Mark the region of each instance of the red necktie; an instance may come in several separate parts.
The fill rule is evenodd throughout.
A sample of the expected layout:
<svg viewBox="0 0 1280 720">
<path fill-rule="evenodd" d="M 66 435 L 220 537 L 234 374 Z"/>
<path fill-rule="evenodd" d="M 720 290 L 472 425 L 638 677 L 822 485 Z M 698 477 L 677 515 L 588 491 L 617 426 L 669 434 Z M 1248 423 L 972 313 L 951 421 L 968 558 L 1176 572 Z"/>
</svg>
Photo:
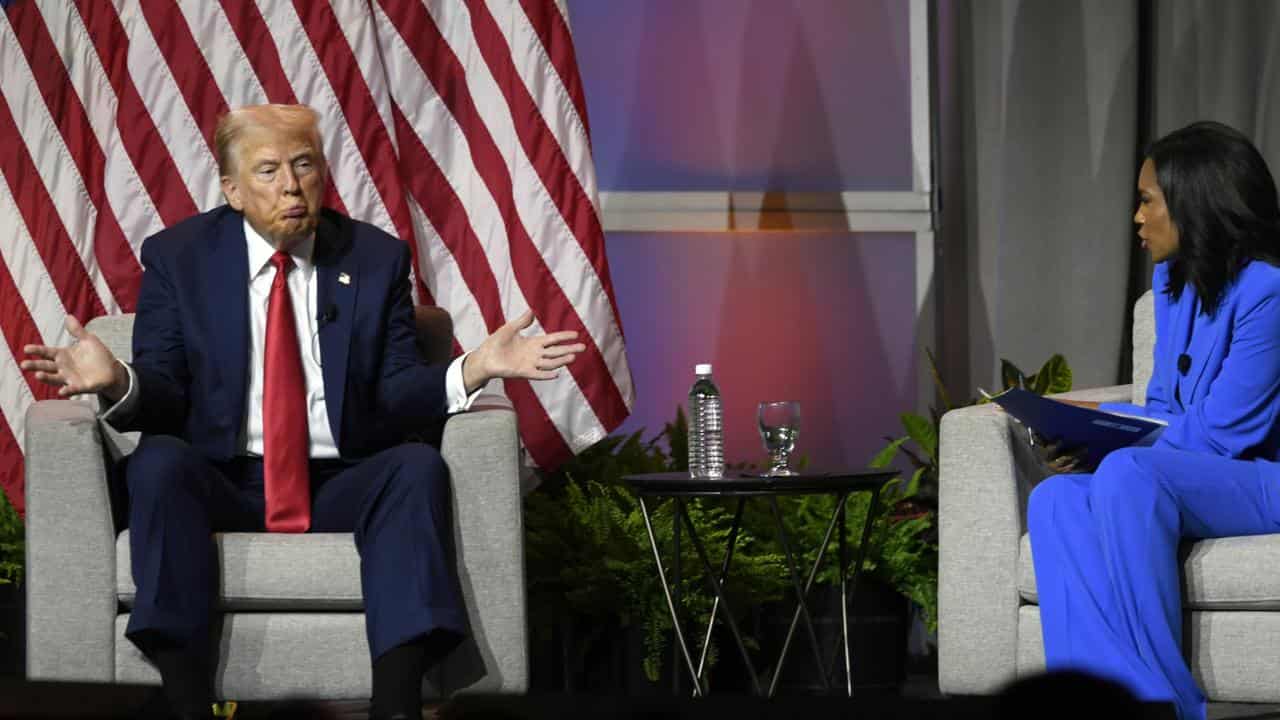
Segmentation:
<svg viewBox="0 0 1280 720">
<path fill-rule="evenodd" d="M 288 272 L 293 268 L 292 258 L 284 251 L 277 251 L 270 259 L 276 270 L 268 305 L 265 344 L 263 416 L 264 476 L 267 530 L 273 532 L 305 532 L 310 525 L 309 436 L 304 377 L 292 304 L 287 281 Z"/>
</svg>

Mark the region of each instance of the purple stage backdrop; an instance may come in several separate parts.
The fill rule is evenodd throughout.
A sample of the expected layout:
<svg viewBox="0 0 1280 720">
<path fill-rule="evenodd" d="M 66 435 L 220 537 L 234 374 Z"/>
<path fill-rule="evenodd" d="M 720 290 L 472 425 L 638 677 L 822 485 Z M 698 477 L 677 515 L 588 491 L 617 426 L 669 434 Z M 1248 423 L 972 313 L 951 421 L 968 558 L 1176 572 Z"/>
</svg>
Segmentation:
<svg viewBox="0 0 1280 720">
<path fill-rule="evenodd" d="M 902 0 L 651 0 L 642 2 L 570 1 L 569 7 L 580 69 L 586 92 L 595 158 L 601 190 L 784 190 L 788 191 L 911 190 L 908 4 Z"/>
<path fill-rule="evenodd" d="M 624 3 L 570 0 L 569 9 L 587 100 L 595 158 L 601 191 L 757 190 L 787 192 L 902 191 L 911 189 L 907 4 L 898 0 L 650 0 Z M 638 395 L 633 415 L 618 431 L 656 433 L 686 399 L 695 362 L 712 362 L 726 402 L 726 451 L 730 461 L 762 459 L 763 453 L 755 428 L 754 405 L 764 399 L 800 400 L 805 418 L 797 452 L 822 465 L 863 465 L 882 444 L 881 435 L 900 433 L 896 415 L 914 407 L 917 351 L 914 345 L 914 247 L 910 233 L 763 232 L 747 230 L 721 233 L 608 233 L 607 249 Z"/>
<path fill-rule="evenodd" d="M 792 399 L 801 401 L 803 424 L 797 451 L 821 466 L 863 465 L 882 444 L 880 435 L 897 432 L 897 413 L 911 408 L 915 398 L 912 311 L 914 295 L 913 250 L 910 234 L 687 233 L 618 233 L 609 235 L 607 245 L 637 392 L 634 413 L 616 432 L 647 429 L 646 438 L 675 416 L 675 406 L 686 402 L 695 362 L 711 362 L 724 398 L 727 460 L 761 460 L 764 454 L 755 426 L 755 405 L 762 400 Z"/>
</svg>

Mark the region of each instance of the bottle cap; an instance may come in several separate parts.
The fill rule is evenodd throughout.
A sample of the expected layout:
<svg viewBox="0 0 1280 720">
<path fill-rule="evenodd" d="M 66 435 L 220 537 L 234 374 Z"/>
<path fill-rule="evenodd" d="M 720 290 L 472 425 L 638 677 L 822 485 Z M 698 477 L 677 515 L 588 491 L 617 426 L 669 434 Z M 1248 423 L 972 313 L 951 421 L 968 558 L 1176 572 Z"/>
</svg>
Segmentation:
<svg viewBox="0 0 1280 720">
<path fill-rule="evenodd" d="M 708 363 L 695 364 L 695 375 L 710 375 L 712 372 L 712 365 Z"/>
</svg>

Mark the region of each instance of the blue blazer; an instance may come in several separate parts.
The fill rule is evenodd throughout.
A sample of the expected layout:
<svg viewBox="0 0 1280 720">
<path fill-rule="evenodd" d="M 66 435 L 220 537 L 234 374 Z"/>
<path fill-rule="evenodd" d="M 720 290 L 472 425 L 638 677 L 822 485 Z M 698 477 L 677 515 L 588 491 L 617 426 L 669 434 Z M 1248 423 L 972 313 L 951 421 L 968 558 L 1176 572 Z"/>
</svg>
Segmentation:
<svg viewBox="0 0 1280 720">
<path fill-rule="evenodd" d="M 226 460 L 236 454 L 245 416 L 249 360 L 248 257 L 242 214 L 225 205 L 188 219 L 145 240 L 141 253 L 144 270 L 133 333 L 133 363 L 141 396 L 138 412 L 119 429 L 180 436 L 213 460 Z M 407 244 L 374 227 L 326 209 L 320 215 L 313 257 L 317 279 L 317 306 L 326 317 L 318 332 L 329 425 L 342 457 L 363 457 L 400 442 L 406 432 L 419 429 L 443 415 L 445 407 L 444 366 L 425 366 L 417 351 L 409 280 L 410 254 Z"/>
<path fill-rule="evenodd" d="M 1168 282 L 1168 263 L 1156 264 L 1153 276 L 1156 334 L 1153 375 L 1148 386 L 1145 408 L 1126 404 L 1103 404 L 1103 409 L 1131 412 L 1162 419 L 1170 423 L 1153 447 L 1185 450 L 1233 458 L 1276 460 L 1280 457 L 1277 417 L 1280 413 L 1280 269 L 1257 259 L 1246 266 L 1226 290 L 1220 306 L 1212 316 L 1203 313 L 1194 288 L 1187 285 L 1176 303 L 1164 290 Z M 1179 357 L 1184 354 L 1190 358 L 1185 374 L 1179 369 Z"/>
</svg>

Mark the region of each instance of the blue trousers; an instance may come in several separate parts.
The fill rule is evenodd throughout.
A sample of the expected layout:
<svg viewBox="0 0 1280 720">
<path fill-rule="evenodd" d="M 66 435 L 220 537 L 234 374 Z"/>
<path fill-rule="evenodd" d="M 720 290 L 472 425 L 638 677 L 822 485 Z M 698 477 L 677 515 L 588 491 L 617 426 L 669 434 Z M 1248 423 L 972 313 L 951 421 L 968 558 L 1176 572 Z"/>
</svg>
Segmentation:
<svg viewBox="0 0 1280 720">
<path fill-rule="evenodd" d="M 312 532 L 351 532 L 361 559 L 361 578 L 369 646 L 373 658 L 404 642 L 430 635 L 433 649 L 451 648 L 466 632 L 466 619 L 449 551 L 452 545 L 447 470 L 437 450 L 427 445 L 410 443 L 391 448 L 362 461 L 311 461 Z M 138 593 L 125 634 L 145 651 L 153 638 L 190 647 L 197 651 L 208 648 L 218 575 L 212 537 L 213 532 L 264 531 L 265 522 L 261 459 L 239 458 L 226 463 L 213 463 L 176 436 L 146 435 L 129 459 L 125 473 L 128 490 L 132 572 Z"/>
<path fill-rule="evenodd" d="M 1030 495 L 1028 519 L 1040 607 L 1047 667 L 1051 670 L 1080 669 L 1118 681 L 1144 700 L 1173 702 L 1182 720 L 1205 718 L 1205 699 L 1181 654 L 1182 616 L 1177 548 L 1181 540 L 1280 532 L 1280 491 L 1258 462 L 1156 448 L 1129 448 L 1110 453 L 1093 474 L 1058 475 L 1044 480 Z"/>
</svg>

